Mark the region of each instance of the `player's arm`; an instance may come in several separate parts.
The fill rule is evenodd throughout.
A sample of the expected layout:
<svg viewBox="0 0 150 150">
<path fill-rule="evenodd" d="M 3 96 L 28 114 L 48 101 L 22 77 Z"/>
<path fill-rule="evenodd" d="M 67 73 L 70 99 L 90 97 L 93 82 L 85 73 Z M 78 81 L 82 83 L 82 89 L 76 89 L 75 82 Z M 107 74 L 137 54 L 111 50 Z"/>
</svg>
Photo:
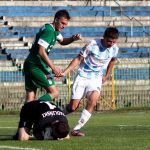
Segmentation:
<svg viewBox="0 0 150 150">
<path fill-rule="evenodd" d="M 66 75 L 72 70 L 83 60 L 83 56 L 79 55 L 77 57 L 72 60 L 68 67 L 64 70 L 63 75 L 64 77 Z"/>
<path fill-rule="evenodd" d="M 25 104 L 22 108 L 20 114 L 20 119 L 17 132 L 15 136 L 16 140 L 24 141 L 29 140 L 29 133 L 33 123 L 30 121 L 29 122 L 30 118 L 28 115 L 29 111 L 28 110 L 28 104 Z"/>
<path fill-rule="evenodd" d="M 29 129 L 27 129 L 23 127 L 21 128 L 19 128 L 18 131 L 18 140 L 22 141 L 26 141 L 29 140 L 29 135 L 27 131 Z"/>
<path fill-rule="evenodd" d="M 81 35 L 80 34 L 76 34 L 68 38 L 62 38 L 64 39 L 57 41 L 62 45 L 67 45 L 75 41 L 80 40 L 81 40 Z"/>
<path fill-rule="evenodd" d="M 44 47 L 40 45 L 39 46 L 39 54 L 49 67 L 51 68 L 53 72 L 56 76 L 60 76 L 60 69 L 57 68 L 54 64 L 52 60 L 50 60 L 46 52 Z"/>
<path fill-rule="evenodd" d="M 115 63 L 116 58 L 112 58 L 108 65 L 106 72 L 106 73 L 103 77 L 102 81 L 103 83 L 108 79 L 112 69 Z"/>
<path fill-rule="evenodd" d="M 73 59 L 69 65 L 65 70 L 63 73 L 64 76 L 72 70 L 80 63 L 82 63 L 80 62 L 84 60 L 83 59 L 87 57 L 89 53 L 89 43 L 87 43 L 81 50 L 77 57 Z"/>
</svg>

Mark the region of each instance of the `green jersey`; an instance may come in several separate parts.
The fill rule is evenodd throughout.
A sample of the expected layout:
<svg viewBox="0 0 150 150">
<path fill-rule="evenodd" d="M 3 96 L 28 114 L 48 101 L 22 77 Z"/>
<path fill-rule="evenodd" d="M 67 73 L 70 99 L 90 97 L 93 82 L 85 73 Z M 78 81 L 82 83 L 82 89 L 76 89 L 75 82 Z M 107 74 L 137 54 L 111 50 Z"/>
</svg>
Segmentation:
<svg viewBox="0 0 150 150">
<path fill-rule="evenodd" d="M 26 60 L 26 62 L 30 63 L 32 67 L 36 67 L 40 68 L 43 72 L 47 74 L 50 70 L 48 69 L 50 69 L 46 63 L 45 62 L 43 58 L 39 55 L 38 50 L 39 52 L 39 47 L 40 45 L 44 47 L 47 54 L 48 55 L 51 49 L 52 49 L 56 42 L 56 40 L 60 40 L 62 39 L 62 35 L 57 31 L 54 30 L 56 29 L 54 29 L 52 24 L 45 24 L 39 31 L 36 35 L 35 39 L 30 50 L 30 54 L 28 56 Z"/>
</svg>

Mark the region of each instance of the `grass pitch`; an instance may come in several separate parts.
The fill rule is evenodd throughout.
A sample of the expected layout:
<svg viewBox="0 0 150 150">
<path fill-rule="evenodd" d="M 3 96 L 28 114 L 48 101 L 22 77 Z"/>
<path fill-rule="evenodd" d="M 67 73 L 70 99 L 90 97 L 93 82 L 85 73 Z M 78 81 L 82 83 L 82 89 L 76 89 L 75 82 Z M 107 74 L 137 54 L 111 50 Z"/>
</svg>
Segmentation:
<svg viewBox="0 0 150 150">
<path fill-rule="evenodd" d="M 82 131 L 86 133 L 86 137 L 72 137 L 68 140 L 54 141 L 42 141 L 32 140 L 23 142 L 11 140 L 11 135 L 14 134 L 17 127 L 19 116 L 15 115 L 0 115 L 0 149 L 5 150 L 11 150 L 9 149 L 20 150 L 150 150 L 150 111 L 141 111 L 135 112 L 128 111 L 130 112 L 125 112 L 101 113 L 97 113 L 93 114 L 91 118 L 87 124 L 83 127 Z M 72 128 L 76 123 L 80 114 L 73 114 L 68 115 L 69 123 Z"/>
</svg>

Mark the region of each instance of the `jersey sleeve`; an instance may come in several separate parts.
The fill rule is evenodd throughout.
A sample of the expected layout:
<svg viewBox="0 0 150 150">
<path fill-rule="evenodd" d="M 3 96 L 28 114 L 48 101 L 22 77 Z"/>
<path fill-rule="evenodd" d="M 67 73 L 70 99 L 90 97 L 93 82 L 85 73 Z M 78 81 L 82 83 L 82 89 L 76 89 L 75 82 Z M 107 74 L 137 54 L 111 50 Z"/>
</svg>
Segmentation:
<svg viewBox="0 0 150 150">
<path fill-rule="evenodd" d="M 29 129 L 31 129 L 33 123 L 31 119 L 29 119 L 30 117 L 28 115 L 28 110 L 26 106 L 28 105 L 24 105 L 21 110 L 20 115 L 19 128 L 25 127 Z"/>
<path fill-rule="evenodd" d="M 111 57 L 116 58 L 117 58 L 118 52 L 119 54 L 119 49 L 117 45 L 116 44 L 113 48 L 113 56 Z"/>
<path fill-rule="evenodd" d="M 49 44 L 51 41 L 53 37 L 53 33 L 54 35 L 53 31 L 46 29 L 44 30 L 43 31 L 39 38 L 38 43 L 40 45 L 44 47 L 45 48 L 46 48 L 50 45 Z"/>
<path fill-rule="evenodd" d="M 79 55 L 80 55 L 85 58 L 86 57 L 87 57 L 89 53 L 91 48 L 90 49 L 91 45 L 91 42 L 89 40 L 86 45 L 81 49 Z"/>
<path fill-rule="evenodd" d="M 63 36 L 59 33 L 56 38 L 57 38 L 57 41 L 62 41 L 63 40 Z"/>
</svg>

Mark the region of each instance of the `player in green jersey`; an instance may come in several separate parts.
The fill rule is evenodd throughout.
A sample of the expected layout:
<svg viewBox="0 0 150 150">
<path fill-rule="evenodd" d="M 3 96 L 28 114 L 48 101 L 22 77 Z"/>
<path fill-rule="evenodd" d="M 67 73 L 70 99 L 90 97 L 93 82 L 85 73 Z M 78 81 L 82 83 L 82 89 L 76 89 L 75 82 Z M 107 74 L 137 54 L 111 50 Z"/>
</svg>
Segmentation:
<svg viewBox="0 0 150 150">
<path fill-rule="evenodd" d="M 43 26 L 36 35 L 35 39 L 32 46 L 30 50 L 30 52 L 24 63 L 25 86 L 26 92 L 26 102 L 34 101 L 32 100 L 36 99 L 36 96 L 37 88 L 43 87 L 46 91 L 46 95 L 45 93 L 40 99 L 48 101 L 50 101 L 58 97 L 58 91 L 55 85 L 54 77 L 50 76 L 49 80 L 48 77 L 51 71 L 57 78 L 57 76 L 61 76 L 61 70 L 57 67 L 56 67 L 51 59 L 49 59 L 48 55 L 50 51 L 53 47 L 55 45 L 56 41 L 62 45 L 67 45 L 75 41 L 81 39 L 80 34 L 76 34 L 68 38 L 64 38 L 60 33 L 68 24 L 69 19 L 70 21 L 70 16 L 67 10 L 60 10 L 58 11 L 57 11 L 54 17 L 54 19 L 52 23 L 48 23 Z"/>
</svg>

